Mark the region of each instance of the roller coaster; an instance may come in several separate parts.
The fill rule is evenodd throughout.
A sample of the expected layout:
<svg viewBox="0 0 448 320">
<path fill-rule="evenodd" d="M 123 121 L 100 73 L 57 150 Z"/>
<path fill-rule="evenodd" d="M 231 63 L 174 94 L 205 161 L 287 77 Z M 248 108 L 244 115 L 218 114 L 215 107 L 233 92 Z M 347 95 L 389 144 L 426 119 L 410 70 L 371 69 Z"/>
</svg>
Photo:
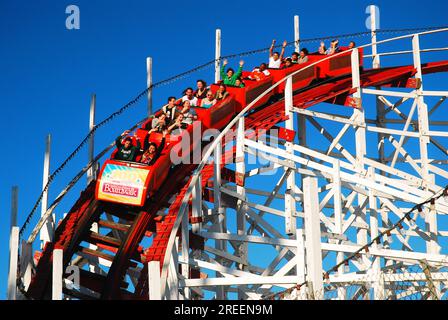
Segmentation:
<svg viewBox="0 0 448 320">
<path fill-rule="evenodd" d="M 309 54 L 309 62 L 282 69 L 269 69 L 270 75 L 261 81 L 245 80 L 245 88 L 228 87 L 229 97 L 208 108 L 195 107 L 199 119 L 178 135 L 168 135 L 161 155 L 152 166 L 115 160 L 112 155 L 105 160 L 97 179 L 92 180 L 63 219 L 57 225 L 53 239 L 27 260 L 21 255 L 18 286 L 25 299 L 51 299 L 54 291 L 54 251 L 63 251 L 62 270 L 70 266 L 79 266 L 79 284 L 72 286 L 67 274 L 63 274 L 63 296 L 72 299 L 262 299 L 266 298 L 317 299 L 402 299 L 419 292 L 420 299 L 446 298 L 448 257 L 440 239 L 447 234 L 437 226 L 448 212 L 448 202 L 439 194 L 445 190 L 443 183 L 448 177 L 444 161 L 436 162 L 429 147 L 438 148 L 446 156 L 448 150 L 435 140 L 447 137 L 446 131 L 430 130 L 431 126 L 444 126 L 443 117 L 429 121 L 448 95 L 448 91 L 429 91 L 423 88 L 423 77 L 448 71 L 448 60 L 421 62 L 420 38 L 446 34 L 448 29 L 439 29 L 377 41 L 330 55 Z M 411 55 L 413 64 L 367 68 L 367 58 L 379 59 L 377 47 L 400 41 L 410 41 L 413 49 L 396 54 Z M 196 148 L 205 148 L 199 162 L 184 161 L 174 165 L 171 156 L 185 139 L 190 149 L 181 158 L 189 158 Z M 136 137 L 160 144 L 162 134 L 147 134 L 151 117 L 134 125 Z M 28 240 L 31 245 L 53 210 L 53 205 L 36 225 Z M 201 137 L 209 129 L 219 129 L 211 140 L 190 139 L 196 129 Z M 248 158 L 255 155 L 268 161 L 266 166 L 250 166 Z M 409 139 L 417 140 L 418 152 L 407 151 L 404 146 Z M 320 121 L 342 126 L 335 136 Z M 378 144 L 372 147 L 366 138 L 370 132 L 378 135 Z M 428 111 L 427 102 L 434 97 L 438 99 L 433 109 Z M 418 238 L 427 250 L 422 252 L 411 238 Z M 313 128 L 322 140 L 307 136 L 307 131 Z M 375 109 L 376 119 L 368 119 L 369 108 Z M 369 94 L 376 100 L 376 107 L 366 102 Z M 351 128 L 355 142 L 345 141 Z M 404 110 L 406 102 L 412 102 L 408 116 Z M 401 249 L 392 248 L 392 238 L 401 245 Z M 215 83 L 209 88 L 215 92 L 219 84 Z M 365 50 L 375 47 L 370 56 Z M 107 153 L 109 146 L 95 161 Z M 419 272 L 409 271 L 415 265 Z M 416 109 L 418 120 L 412 119 Z M 385 155 L 393 147 L 392 156 Z M 408 211 L 409 203 L 416 207 Z M 243 71 L 243 79 L 250 73 Z"/>
</svg>

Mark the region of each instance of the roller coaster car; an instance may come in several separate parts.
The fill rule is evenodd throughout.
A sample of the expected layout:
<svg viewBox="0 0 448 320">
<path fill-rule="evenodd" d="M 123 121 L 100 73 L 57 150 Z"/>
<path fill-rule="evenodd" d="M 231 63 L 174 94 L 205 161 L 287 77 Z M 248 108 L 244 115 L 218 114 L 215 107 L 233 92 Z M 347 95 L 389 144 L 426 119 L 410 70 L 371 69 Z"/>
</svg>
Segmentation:
<svg viewBox="0 0 448 320">
<path fill-rule="evenodd" d="M 100 173 L 100 177 L 97 182 L 95 194 L 96 199 L 99 200 L 134 206 L 142 206 L 146 200 L 150 187 L 150 183 L 153 187 L 160 173 L 157 166 L 149 166 L 134 162 L 121 161 L 110 159 L 105 162 Z"/>
<path fill-rule="evenodd" d="M 303 88 L 311 84 L 312 81 L 318 78 L 319 73 L 317 64 L 313 66 L 308 68 L 303 71 L 298 73 L 292 77 L 293 87 L 293 91 L 299 89 Z M 288 75 L 293 73 L 298 70 L 303 69 L 309 65 L 313 63 L 311 61 L 306 63 L 300 64 L 293 64 L 291 67 L 283 69 L 268 69 L 273 79 L 273 84 L 279 81 Z M 275 94 L 283 93 L 285 89 L 286 81 L 282 81 L 274 90 Z"/>
<path fill-rule="evenodd" d="M 351 73 L 351 51 L 348 51 L 348 47 L 340 47 L 340 51 L 346 52 L 332 58 L 323 61 L 317 64 L 318 68 L 318 78 L 323 78 L 334 77 L 349 74 Z M 308 55 L 310 62 L 314 62 L 329 57 L 325 55 L 313 54 Z M 358 48 L 359 56 L 359 66 L 362 67 L 363 63 L 363 48 Z"/>
<path fill-rule="evenodd" d="M 269 88 L 273 83 L 273 77 L 268 77 L 260 81 L 250 80 L 244 80 L 245 86 L 243 88 L 231 86 L 226 86 L 228 93 L 233 96 L 236 104 L 235 107 L 235 112 L 238 113 L 239 112 L 250 103 L 255 100 L 258 96 Z M 273 94 L 272 91 L 267 94 L 254 105 L 253 108 L 256 108 L 266 103 Z M 212 91 L 215 92 L 219 89 L 219 84 L 212 84 L 211 87 Z M 250 72 L 243 72 L 242 77 L 244 78 L 248 76 Z"/>
<path fill-rule="evenodd" d="M 308 54 L 308 62 L 301 64 L 293 64 L 291 67 L 282 69 L 274 69 L 270 68 L 268 69 L 273 78 L 273 83 L 276 83 L 286 76 L 296 71 L 304 68 L 316 62 L 318 63 L 293 76 L 293 91 L 310 85 L 313 80 L 318 79 L 322 79 L 350 74 L 351 74 L 351 51 L 347 51 L 349 47 L 341 47 L 340 50 L 346 52 L 323 61 L 319 62 L 318 61 L 322 60 L 328 57 L 327 55 L 323 55 L 316 53 Z M 286 83 L 285 81 L 276 87 L 274 91 L 276 94 L 283 93 Z M 362 68 L 363 58 L 363 48 L 359 48 L 359 64 Z"/>
<path fill-rule="evenodd" d="M 191 139 L 193 130 L 200 130 L 198 120 L 178 134 L 165 135 L 165 146 L 156 162 L 152 165 L 146 165 L 138 162 L 142 156 L 136 157 L 136 162 L 126 161 L 121 161 L 113 159 L 116 151 L 112 153 L 111 158 L 106 161 L 103 166 L 96 184 L 95 197 L 98 200 L 133 206 L 143 206 L 146 200 L 153 195 L 162 185 L 167 178 L 173 164 L 171 157 L 175 156 L 179 159 L 185 160 L 200 144 L 200 140 Z M 158 133 L 152 133 L 149 137 L 149 141 L 160 145 L 162 138 L 162 134 Z M 136 133 L 142 141 L 147 137 L 148 131 L 140 128 Z M 132 142 L 136 146 L 135 137 Z M 182 149 L 187 146 L 187 150 Z"/>
<path fill-rule="evenodd" d="M 234 96 L 230 95 L 223 100 L 217 102 L 216 104 L 209 108 L 198 107 L 194 108 L 198 115 L 198 119 L 202 122 L 202 130 L 214 128 L 219 129 L 223 128 L 232 118 L 236 112 L 236 102 Z"/>
</svg>

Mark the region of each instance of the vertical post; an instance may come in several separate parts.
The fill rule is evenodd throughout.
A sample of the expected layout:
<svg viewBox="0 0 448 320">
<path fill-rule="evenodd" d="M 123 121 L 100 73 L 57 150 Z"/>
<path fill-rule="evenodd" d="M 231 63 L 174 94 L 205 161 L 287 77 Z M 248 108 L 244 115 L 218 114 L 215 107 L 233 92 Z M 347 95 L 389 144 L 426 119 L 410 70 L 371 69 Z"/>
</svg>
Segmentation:
<svg viewBox="0 0 448 320">
<path fill-rule="evenodd" d="M 297 266 L 296 264 L 297 279 L 297 283 L 302 283 L 306 280 L 305 277 L 305 270 L 306 262 L 305 247 L 303 229 L 298 228 L 296 231 L 297 249 L 296 258 Z M 297 298 L 302 297 L 305 292 L 304 291 L 305 288 L 301 288 L 297 293 Z"/>
<path fill-rule="evenodd" d="M 379 23 L 376 18 L 377 18 L 376 11 L 376 6 L 374 5 L 370 5 L 369 10 L 370 8 L 370 20 L 371 26 L 370 24 L 371 33 L 372 53 L 372 64 L 373 68 L 379 68 L 380 66 L 380 58 L 377 53 L 377 44 L 376 46 L 377 38 L 376 36 L 377 32 L 377 26 Z"/>
<path fill-rule="evenodd" d="M 147 85 L 148 91 L 147 95 L 148 99 L 148 116 L 152 115 L 153 112 L 152 107 L 152 89 L 151 87 L 153 83 L 152 76 L 152 57 L 147 57 L 146 61 L 147 69 Z"/>
<path fill-rule="evenodd" d="M 237 191 L 240 197 L 237 202 L 237 235 L 246 235 L 246 202 L 240 199 L 246 199 L 245 190 L 244 186 L 245 182 L 245 157 L 244 150 L 245 128 L 245 120 L 243 116 L 238 121 L 236 129 L 237 133 L 236 140 L 236 169 Z M 245 270 L 247 265 L 246 261 L 247 257 L 247 243 L 241 241 L 237 246 L 237 255 L 245 262 L 237 267 L 240 270 Z M 245 295 L 243 285 L 238 288 L 238 299 L 244 299 Z"/>
<path fill-rule="evenodd" d="M 52 282 L 52 300 L 62 300 L 63 298 L 63 250 L 61 249 L 56 249 L 54 250 L 53 251 L 53 259 Z"/>
<path fill-rule="evenodd" d="M 89 139 L 89 147 L 88 162 L 90 163 L 93 161 L 94 157 L 94 135 L 92 132 L 94 128 L 95 124 L 96 99 L 96 95 L 92 94 L 90 106 L 89 123 L 89 133 L 92 133 Z M 87 174 L 87 184 L 88 184 L 92 183 L 90 182 L 96 179 L 96 173 L 95 169 L 96 165 L 92 163 L 92 166 L 88 169 Z"/>
<path fill-rule="evenodd" d="M 97 257 L 92 257 L 92 259 L 89 263 L 89 268 L 90 272 L 94 273 L 98 273 L 100 272 L 99 263 L 99 258 Z M 97 222 L 93 222 L 95 223 L 92 223 L 90 230 L 93 233 L 98 234 L 99 232 L 99 227 Z M 98 246 L 97 246 L 93 244 L 89 244 L 89 249 L 96 251 L 98 250 Z"/>
<path fill-rule="evenodd" d="M 373 289 L 373 297 L 370 299 L 379 300 L 384 299 L 385 296 L 383 278 L 382 280 L 381 264 L 380 257 L 374 257 L 372 265 Z M 369 200 L 370 222 L 370 238 L 373 239 L 377 237 L 379 233 L 379 228 L 378 220 L 379 214 L 377 204 L 377 200 L 373 190 L 369 188 L 368 194 Z M 375 181 L 375 169 L 372 167 L 368 167 L 368 175 L 369 179 L 373 182 Z M 373 243 L 371 248 L 377 249 L 379 244 Z"/>
<path fill-rule="evenodd" d="M 334 233 L 341 235 L 343 234 L 343 223 L 344 219 L 342 207 L 341 179 L 340 176 L 340 160 L 335 160 L 333 164 L 333 187 L 334 193 L 333 197 L 334 207 L 334 222 L 335 228 Z M 345 288 L 341 287 L 337 292 L 339 300 L 346 300 L 346 292 Z M 337 263 L 341 263 L 344 259 L 344 252 L 337 252 Z M 344 266 L 345 265 L 341 265 L 338 269 L 338 274 L 341 275 L 345 273 Z"/>
<path fill-rule="evenodd" d="M 32 244 L 31 244 L 24 240 L 22 240 L 21 254 L 20 261 L 20 265 L 21 275 L 20 275 L 23 279 L 24 289 L 27 290 L 31 282 L 32 274 L 33 270 L 33 264 L 32 259 L 33 261 L 32 250 Z"/>
<path fill-rule="evenodd" d="M 306 116 L 300 113 L 297 113 L 297 119 L 298 141 L 298 145 L 306 147 L 307 144 L 306 139 Z M 304 176 L 300 175 L 300 187 L 303 188 L 303 177 Z M 299 153 L 299 157 L 303 157 L 306 156 L 301 153 Z M 304 165 L 300 165 L 301 168 L 307 167 Z"/>
<path fill-rule="evenodd" d="M 300 16 L 296 15 L 294 17 L 294 31 L 295 47 L 295 51 L 298 52 L 300 51 L 300 36 L 299 21 L 299 17 Z"/>
<path fill-rule="evenodd" d="M 305 242 L 306 254 L 307 280 L 311 282 L 315 293 L 317 293 L 316 299 L 323 298 L 320 293 L 323 293 L 323 278 L 321 241 L 320 218 L 318 192 L 318 185 L 316 177 L 306 176 L 303 180 L 303 191 L 304 197 L 303 201 L 304 213 Z"/>
<path fill-rule="evenodd" d="M 430 137 L 428 136 L 429 128 L 429 123 L 427 106 L 422 95 L 423 86 L 419 39 L 419 35 L 414 35 L 412 39 L 413 57 L 414 67 L 416 70 L 415 78 L 420 80 L 420 86 L 416 89 L 417 99 L 418 120 L 419 146 L 421 163 L 420 174 L 423 180 L 423 187 L 428 191 L 428 184 L 432 183 L 433 176 L 429 174 L 428 145 L 430 141 Z M 437 214 L 433 204 L 431 205 L 431 209 L 425 212 L 425 218 L 426 230 L 429 236 L 430 240 L 426 242 L 427 253 L 432 254 L 438 254 L 437 235 Z"/>
<path fill-rule="evenodd" d="M 181 227 L 181 231 L 182 239 L 181 237 L 182 245 L 182 256 L 181 254 L 182 261 L 181 268 L 181 272 L 185 279 L 188 279 L 190 271 L 189 266 L 189 227 L 188 214 L 185 212 L 182 217 Z M 185 299 L 190 299 L 190 289 L 186 286 L 184 289 L 184 295 Z"/>
<path fill-rule="evenodd" d="M 220 79 L 220 69 L 221 49 L 221 31 L 220 29 L 216 29 L 215 40 L 215 83 L 217 83 Z"/>
<path fill-rule="evenodd" d="M 158 261 L 150 261 L 148 264 L 148 279 L 149 295 L 149 299 L 154 300 L 161 300 L 161 288 L 160 267 L 160 262 Z"/>
<path fill-rule="evenodd" d="M 220 189 L 222 181 L 221 178 L 221 172 L 222 150 L 222 144 L 219 140 L 214 151 L 214 175 L 213 179 L 214 199 L 214 212 L 217 216 L 215 222 L 217 232 L 222 233 L 226 233 L 225 218 L 225 210 L 222 206 L 221 199 L 221 194 Z M 219 300 L 224 300 L 226 297 L 225 286 L 217 286 L 216 297 Z M 226 241 L 217 239 L 215 241 L 215 249 L 222 251 L 226 251 Z M 223 264 L 224 258 L 217 257 L 217 262 Z M 217 271 L 216 273 L 216 277 L 222 277 L 221 273 Z"/>
<path fill-rule="evenodd" d="M 8 300 L 16 300 L 17 292 L 17 283 L 16 285 L 17 278 L 18 256 L 19 229 L 16 225 L 11 228 L 10 241 L 10 253 L 9 266 L 8 281 L 8 285 L 7 296 Z"/>
<path fill-rule="evenodd" d="M 355 129 L 356 151 L 356 164 L 361 175 L 364 171 L 364 160 L 366 153 L 366 136 L 365 113 L 362 105 L 359 62 L 359 56 L 358 49 L 353 49 L 351 56 L 352 80 L 352 88 L 356 90 L 353 94 L 353 98 L 357 106 L 354 111 L 356 125 Z M 361 209 L 366 200 L 366 196 L 358 193 L 358 210 L 362 211 L 358 213 L 356 221 L 360 223 L 360 224 L 365 223 L 363 217 L 365 217 L 365 208 Z M 363 229 L 358 229 L 357 238 L 358 243 L 367 243 L 367 230 Z"/>
<path fill-rule="evenodd" d="M 296 222 L 295 213 L 296 209 L 295 194 L 295 189 L 296 185 L 295 180 L 295 172 L 293 171 L 288 175 L 287 180 L 287 184 L 285 194 L 285 231 L 288 236 L 293 236 L 296 230 Z M 289 130 L 294 130 L 294 120 L 292 112 L 293 104 L 292 77 L 288 77 L 286 81 L 285 92 L 285 116 L 288 118 L 285 122 L 285 128 Z M 293 142 L 286 142 L 285 144 L 286 150 L 289 154 L 294 155 Z M 291 169 L 285 168 L 286 171 Z"/>
<path fill-rule="evenodd" d="M 168 292 L 166 296 L 168 299 L 173 300 L 179 300 L 178 281 L 179 281 L 178 276 L 178 237 L 176 237 L 175 240 L 172 250 L 169 267 L 168 270 Z"/>
<path fill-rule="evenodd" d="M 221 141 L 218 141 L 214 151 L 214 174 L 213 181 L 214 203 L 214 207 L 215 213 L 219 213 L 221 208 L 221 194 L 220 190 L 221 184 L 221 171 L 222 145 Z"/>
<path fill-rule="evenodd" d="M 46 191 L 45 188 L 48 182 L 50 169 L 51 144 L 51 136 L 49 133 L 46 139 L 46 148 L 44 161 L 43 180 L 43 189 L 44 191 L 41 204 L 41 216 L 44 216 L 47 209 L 48 203 L 48 195 L 49 187 Z M 53 237 L 53 225 L 52 218 L 50 215 L 40 231 L 41 248 L 42 250 L 46 242 L 51 242 Z"/>
<path fill-rule="evenodd" d="M 379 15 L 377 16 L 376 12 L 376 8 L 373 4 L 369 6 L 370 14 L 370 22 L 371 38 L 372 48 L 371 46 L 372 54 L 372 66 L 375 70 L 380 67 L 380 57 L 377 52 L 377 44 L 376 46 L 377 38 L 377 27 L 379 24 Z M 377 117 L 376 119 L 378 127 L 384 127 L 385 111 L 384 105 L 379 98 L 379 96 L 375 96 L 376 104 Z M 384 150 L 384 139 L 385 137 L 383 133 L 378 133 L 378 151 L 380 162 L 384 164 L 384 157 L 385 159 Z M 379 91 L 382 87 L 376 87 Z M 382 171 L 380 174 L 384 174 Z"/>
<path fill-rule="evenodd" d="M 342 236 L 343 230 L 343 222 L 344 220 L 342 208 L 342 198 L 341 189 L 340 166 L 340 160 L 335 160 L 333 164 L 333 185 L 334 193 L 333 197 L 334 205 L 335 228 L 334 232 Z"/>
<path fill-rule="evenodd" d="M 427 146 L 429 143 L 429 137 L 428 135 L 429 127 L 427 106 L 424 102 L 424 99 L 422 95 L 423 87 L 422 81 L 421 82 L 420 87 L 416 89 L 417 97 L 418 118 L 419 132 L 420 157 L 421 159 L 421 175 L 424 182 L 424 186 L 429 183 L 428 178 L 429 178 L 428 171 L 429 173 L 428 164 L 428 153 Z M 422 80 L 422 73 L 420 56 L 419 35 L 414 35 L 412 39 L 413 55 L 414 67 L 416 70 L 415 78 Z"/>
<path fill-rule="evenodd" d="M 200 220 L 202 219 L 202 200 L 201 179 L 201 175 L 199 175 L 194 187 L 192 191 L 192 218 L 197 221 L 193 221 L 192 225 L 192 229 L 193 233 L 197 233 L 201 230 L 202 226 L 202 224 Z"/>
<path fill-rule="evenodd" d="M 11 230 L 14 226 L 17 226 L 17 222 L 18 204 L 18 186 L 14 186 L 12 187 L 11 198 L 11 221 L 10 226 Z"/>
</svg>

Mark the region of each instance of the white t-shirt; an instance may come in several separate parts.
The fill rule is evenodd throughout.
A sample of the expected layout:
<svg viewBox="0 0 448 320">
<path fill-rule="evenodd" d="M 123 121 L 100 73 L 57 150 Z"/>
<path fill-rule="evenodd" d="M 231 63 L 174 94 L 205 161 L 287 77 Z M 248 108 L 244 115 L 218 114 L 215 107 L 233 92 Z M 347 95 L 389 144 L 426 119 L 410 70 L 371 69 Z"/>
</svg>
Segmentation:
<svg viewBox="0 0 448 320">
<path fill-rule="evenodd" d="M 272 58 L 271 56 L 269 59 L 269 68 L 280 68 L 281 62 L 281 60 L 280 59 L 274 60 L 273 56 Z"/>
<path fill-rule="evenodd" d="M 192 97 L 194 98 L 190 100 L 186 95 L 182 97 L 182 102 L 187 101 L 185 100 L 189 100 L 192 107 L 193 106 L 197 106 L 198 104 L 198 99 L 196 97 Z"/>
</svg>

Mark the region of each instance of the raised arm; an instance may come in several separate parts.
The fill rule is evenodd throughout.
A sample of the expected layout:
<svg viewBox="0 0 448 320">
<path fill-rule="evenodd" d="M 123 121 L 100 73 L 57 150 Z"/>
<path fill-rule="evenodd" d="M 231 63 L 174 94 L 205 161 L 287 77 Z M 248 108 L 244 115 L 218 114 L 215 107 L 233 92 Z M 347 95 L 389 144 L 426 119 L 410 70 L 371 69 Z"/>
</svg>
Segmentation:
<svg viewBox="0 0 448 320">
<path fill-rule="evenodd" d="M 273 55 L 273 49 L 275 45 L 276 40 L 274 40 L 276 39 L 272 40 L 272 43 L 269 50 L 269 57 L 272 57 Z"/>
<path fill-rule="evenodd" d="M 165 134 L 165 132 L 162 138 L 159 147 L 158 145 L 157 153 L 157 157 L 159 157 L 165 146 L 165 140 L 166 142 Z"/>
<path fill-rule="evenodd" d="M 136 135 L 135 134 L 136 143 L 136 147 L 139 152 L 141 149 L 141 145 L 140 138 Z"/>
<path fill-rule="evenodd" d="M 242 59 L 239 63 L 239 67 L 237 71 L 234 75 L 233 78 L 236 79 L 240 77 L 242 73 L 244 62 Z"/>
<path fill-rule="evenodd" d="M 282 48 L 279 59 L 282 60 L 283 60 L 285 50 L 286 44 L 287 46 L 287 42 L 286 39 L 283 43 Z"/>
<path fill-rule="evenodd" d="M 122 145 L 121 141 L 123 137 L 129 133 L 131 131 L 127 130 L 125 131 L 124 131 L 121 135 L 116 138 L 115 143 L 117 148 L 119 149 Z"/>
<path fill-rule="evenodd" d="M 161 154 L 164 148 L 165 144 L 165 142 L 166 138 L 165 138 L 167 131 L 164 131 L 163 134 L 161 142 L 156 151 L 156 153 L 153 159 L 152 159 L 150 164 L 152 165 L 153 164 L 157 161 Z"/>
<path fill-rule="evenodd" d="M 225 66 L 226 66 L 228 62 L 226 58 L 223 62 L 220 72 L 221 78 L 221 80 L 225 78 L 226 77 L 225 70 Z"/>
<path fill-rule="evenodd" d="M 149 130 L 144 139 L 144 151 L 146 151 L 149 147 L 149 138 L 151 133 L 156 131 L 158 129 L 153 129 Z"/>
</svg>

